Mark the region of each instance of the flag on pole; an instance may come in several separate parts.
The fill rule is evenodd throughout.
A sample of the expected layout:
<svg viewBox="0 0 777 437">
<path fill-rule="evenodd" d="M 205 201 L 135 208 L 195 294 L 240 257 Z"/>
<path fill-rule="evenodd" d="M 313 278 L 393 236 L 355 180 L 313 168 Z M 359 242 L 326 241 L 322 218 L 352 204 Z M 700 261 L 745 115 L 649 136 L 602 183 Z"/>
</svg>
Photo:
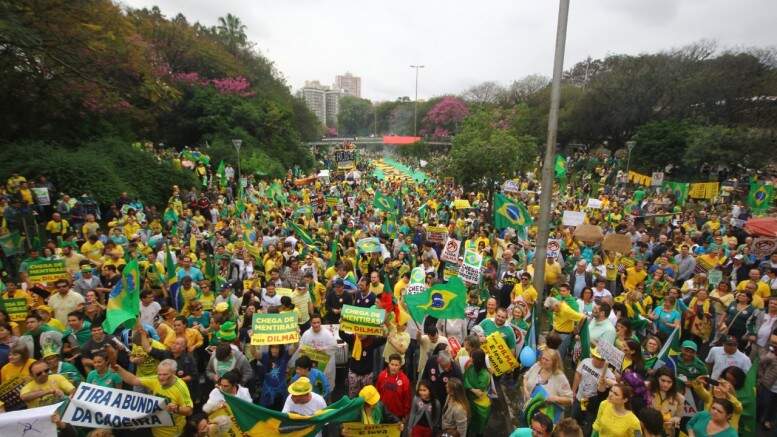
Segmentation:
<svg viewBox="0 0 777 437">
<path fill-rule="evenodd" d="M 6 234 L 0 237 L 0 248 L 2 248 L 3 252 L 6 257 L 10 257 L 23 252 L 20 242 L 21 242 L 21 237 L 18 231 L 14 231 Z"/>
<path fill-rule="evenodd" d="M 465 311 L 467 296 L 467 287 L 458 276 L 452 276 L 447 283 L 441 283 L 433 286 L 420 293 L 410 294 L 406 294 L 404 300 L 411 315 L 415 321 L 422 321 L 425 315 L 429 315 L 439 319 L 461 319 L 465 317 Z"/>
<path fill-rule="evenodd" d="M 494 199 L 494 225 L 496 229 L 501 230 L 509 227 L 520 231 L 533 224 L 533 220 L 526 207 L 522 202 L 514 202 L 502 194 L 496 193 Z"/>
<path fill-rule="evenodd" d="M 748 196 L 748 207 L 750 208 L 754 215 L 761 215 L 765 214 L 774 202 L 774 186 L 767 183 L 751 181 Z"/>
<path fill-rule="evenodd" d="M 169 296 L 176 311 L 180 311 L 183 305 L 182 298 L 179 292 L 179 286 L 176 268 L 176 264 L 170 251 L 168 246 L 165 246 L 165 283 L 167 286 Z"/>
<path fill-rule="evenodd" d="M 653 369 L 657 369 L 666 365 L 671 351 L 679 351 L 679 328 L 675 328 L 667 339 L 665 343 L 662 348 L 657 355 L 657 359 L 653 366 Z"/>
<path fill-rule="evenodd" d="M 226 186 L 227 184 L 227 179 L 225 169 L 225 165 L 223 160 L 221 160 L 218 166 L 217 171 L 217 176 L 219 179 L 219 184 L 222 188 Z"/>
<path fill-rule="evenodd" d="M 688 198 L 689 192 L 689 183 L 674 182 L 668 181 L 664 181 L 662 185 L 662 189 L 666 191 L 671 192 L 675 197 L 677 204 L 683 206 L 686 202 Z"/>
<path fill-rule="evenodd" d="M 567 173 L 566 162 L 566 158 L 561 155 L 556 155 L 554 169 L 556 179 L 558 179 L 559 183 L 559 189 L 562 194 L 566 191 L 566 179 Z"/>
<path fill-rule="evenodd" d="M 288 223 L 289 227 L 304 244 L 313 246 L 317 244 L 316 240 L 305 230 L 300 227 L 300 226 L 293 222 L 289 221 Z"/>
<path fill-rule="evenodd" d="M 373 203 L 374 208 L 386 211 L 395 211 L 397 208 L 397 203 L 395 198 L 383 195 L 380 191 L 376 191 Z"/>
<path fill-rule="evenodd" d="M 106 318 L 103 323 L 103 327 L 106 333 L 114 333 L 116 329 L 123 325 L 127 328 L 131 328 L 135 325 L 140 309 L 140 277 L 139 268 L 136 260 L 132 260 L 123 268 L 121 280 L 114 286 L 109 295 L 108 302 L 106 309 Z"/>
</svg>

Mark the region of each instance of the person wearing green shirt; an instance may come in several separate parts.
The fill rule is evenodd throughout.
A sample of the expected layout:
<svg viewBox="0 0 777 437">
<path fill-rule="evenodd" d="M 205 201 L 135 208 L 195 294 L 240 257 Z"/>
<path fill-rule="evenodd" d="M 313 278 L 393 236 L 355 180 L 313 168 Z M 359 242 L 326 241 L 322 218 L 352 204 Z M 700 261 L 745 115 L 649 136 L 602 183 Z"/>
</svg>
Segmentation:
<svg viewBox="0 0 777 437">
<path fill-rule="evenodd" d="M 63 338 L 68 340 L 71 344 L 71 345 L 81 347 L 91 339 L 91 323 L 89 320 L 85 320 L 83 312 L 78 311 L 74 311 L 68 314 L 68 329 L 63 334 Z"/>
<path fill-rule="evenodd" d="M 515 350 L 516 342 L 515 334 L 511 326 L 507 325 L 506 323 L 508 315 L 506 310 L 503 308 L 497 308 L 495 315 L 494 320 L 486 318 L 478 325 L 483 329 L 485 336 L 487 336 L 495 332 L 499 332 L 502 336 L 508 346 L 511 350 Z"/>
<path fill-rule="evenodd" d="M 94 369 L 90 371 L 87 377 L 87 383 L 94 384 L 102 387 L 113 388 L 121 388 L 122 384 L 122 379 L 118 374 L 109 368 L 108 358 L 106 352 L 100 351 L 93 354 L 93 361 Z"/>
<path fill-rule="evenodd" d="M 685 340 L 681 345 L 681 353 L 666 360 L 668 365 L 672 368 L 677 376 L 677 380 L 682 382 L 681 387 L 684 387 L 685 383 L 692 381 L 698 377 L 703 375 L 707 375 L 709 371 L 706 365 L 697 355 L 698 348 L 695 342 L 691 340 Z"/>
</svg>

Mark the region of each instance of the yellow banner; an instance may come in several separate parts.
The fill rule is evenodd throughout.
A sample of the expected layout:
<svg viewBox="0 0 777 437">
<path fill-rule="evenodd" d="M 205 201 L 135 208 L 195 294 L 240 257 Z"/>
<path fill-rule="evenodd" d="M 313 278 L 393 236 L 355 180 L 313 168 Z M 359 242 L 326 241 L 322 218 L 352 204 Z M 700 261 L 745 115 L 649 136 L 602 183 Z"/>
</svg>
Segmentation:
<svg viewBox="0 0 777 437">
<path fill-rule="evenodd" d="M 347 436 L 374 437 L 400 437 L 400 424 L 390 424 L 370 425 L 353 422 L 347 422 L 342 424 L 342 435 Z"/>
<path fill-rule="evenodd" d="M 487 340 L 483 348 L 489 358 L 494 375 L 500 375 L 509 372 L 518 367 L 519 364 L 512 350 L 509 348 L 499 332 L 494 332 L 487 337 Z"/>
<path fill-rule="evenodd" d="M 629 181 L 634 183 L 645 186 L 651 186 L 652 181 L 652 177 L 638 173 L 633 171 L 629 171 L 628 176 Z"/>
<path fill-rule="evenodd" d="M 689 197 L 696 199 L 711 199 L 717 196 L 719 192 L 719 182 L 706 182 L 704 183 L 691 183 L 689 187 L 689 191 L 688 193 Z"/>
<path fill-rule="evenodd" d="M 340 325 L 340 329 L 348 333 L 362 335 L 385 336 L 384 328 L 382 325 L 378 326 L 350 322 L 341 319 Z"/>
</svg>

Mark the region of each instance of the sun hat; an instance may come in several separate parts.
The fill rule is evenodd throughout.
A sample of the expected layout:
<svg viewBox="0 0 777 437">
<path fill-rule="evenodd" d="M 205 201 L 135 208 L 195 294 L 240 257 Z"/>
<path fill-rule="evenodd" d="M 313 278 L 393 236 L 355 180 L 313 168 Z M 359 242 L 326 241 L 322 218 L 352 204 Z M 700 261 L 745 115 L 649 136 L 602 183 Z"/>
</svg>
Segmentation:
<svg viewBox="0 0 777 437">
<path fill-rule="evenodd" d="M 297 396 L 301 396 L 309 394 L 312 390 L 312 385 L 307 377 L 301 377 L 288 386 L 288 392 L 292 395 Z"/>
</svg>

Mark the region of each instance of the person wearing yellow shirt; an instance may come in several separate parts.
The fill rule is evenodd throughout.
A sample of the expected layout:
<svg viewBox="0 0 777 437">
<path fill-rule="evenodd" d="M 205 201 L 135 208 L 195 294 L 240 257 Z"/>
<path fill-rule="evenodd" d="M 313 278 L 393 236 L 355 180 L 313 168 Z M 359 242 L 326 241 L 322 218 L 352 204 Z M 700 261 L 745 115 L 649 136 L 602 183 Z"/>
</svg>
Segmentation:
<svg viewBox="0 0 777 437">
<path fill-rule="evenodd" d="M 112 249 L 108 254 L 103 260 L 102 265 L 103 268 L 110 265 L 116 267 L 117 271 L 119 270 L 119 267 L 126 264 L 126 261 L 123 257 L 123 250 L 118 249 L 121 246 L 116 246 L 116 248 Z"/>
<path fill-rule="evenodd" d="M 599 406 L 596 419 L 593 424 L 593 430 L 601 437 L 634 437 L 642 435 L 642 429 L 640 421 L 637 417 L 631 410 L 631 399 L 634 395 L 633 389 L 629 386 L 625 384 L 616 384 L 610 390 L 607 400 L 604 400 Z"/>
<path fill-rule="evenodd" d="M 22 183 L 27 181 L 25 177 L 20 175 L 17 173 L 13 173 L 11 177 L 8 178 L 6 185 L 9 193 L 13 194 L 18 191 L 19 187 Z"/>
<path fill-rule="evenodd" d="M 12 281 L 6 282 L 6 291 L 1 294 L 0 296 L 3 299 L 24 298 L 27 302 L 29 308 L 34 308 L 34 303 L 33 298 L 31 294 L 25 290 L 18 288 L 16 283 Z"/>
<path fill-rule="evenodd" d="M 27 205 L 32 205 L 34 202 L 33 195 L 27 183 L 28 182 L 22 182 L 19 188 L 19 194 L 23 203 Z"/>
<path fill-rule="evenodd" d="M 626 269 L 626 274 L 622 278 L 622 284 L 625 290 L 630 291 L 636 289 L 637 285 L 641 283 L 645 280 L 647 276 L 647 272 L 644 268 L 644 261 L 640 261 L 642 260 L 636 262 L 634 266 Z"/>
<path fill-rule="evenodd" d="M 62 219 L 59 213 L 55 212 L 52 216 L 52 220 L 49 221 L 46 226 L 46 230 L 52 238 L 60 237 L 64 237 L 68 233 L 70 229 L 70 225 L 68 221 L 64 219 Z"/>
<path fill-rule="evenodd" d="M 534 305 L 538 297 L 538 293 L 531 283 L 531 274 L 525 272 L 521 274 L 520 282 L 514 285 L 511 296 L 511 301 L 514 301 L 519 298 L 523 299 L 530 307 Z"/>
<path fill-rule="evenodd" d="M 761 280 L 761 277 L 759 269 L 751 269 L 749 272 L 748 279 L 740 281 L 737 285 L 737 291 L 745 291 L 748 283 L 753 283 L 757 286 L 754 294 L 759 296 L 763 299 L 768 299 L 771 295 L 771 291 L 769 285 Z"/>
<path fill-rule="evenodd" d="M 28 348 L 25 344 L 18 342 L 11 349 L 9 355 L 9 361 L 0 370 L 0 382 L 5 383 L 17 378 L 30 379 L 30 367 L 36 361 L 30 358 L 30 352 Z"/>
<path fill-rule="evenodd" d="M 134 237 L 141 228 L 141 225 L 137 221 L 137 219 L 133 216 L 129 216 L 127 221 L 124 225 L 122 229 L 125 237 L 130 240 Z"/>
<path fill-rule="evenodd" d="M 90 260 L 97 262 L 101 260 L 104 247 L 103 243 L 99 240 L 97 235 L 95 234 L 89 236 L 86 242 L 81 245 L 80 252 Z"/>
<path fill-rule="evenodd" d="M 177 364 L 175 360 L 165 359 L 160 362 L 156 369 L 156 375 L 145 377 L 139 377 L 131 373 L 117 364 L 113 364 L 112 368 L 122 379 L 125 383 L 134 386 L 142 386 L 149 390 L 153 395 L 162 397 L 167 400 L 166 410 L 171 413 L 173 420 L 173 426 L 156 427 L 152 428 L 152 436 L 157 437 L 176 437 L 182 435 L 186 422 L 186 417 L 193 413 L 193 404 L 188 387 L 184 381 L 176 376 Z"/>
<path fill-rule="evenodd" d="M 168 334 L 164 340 L 164 345 L 171 349 L 177 338 L 181 337 L 186 340 L 186 347 L 188 352 L 192 353 L 201 346 L 203 345 L 204 339 L 198 329 L 194 328 L 187 328 L 188 322 L 186 316 L 177 316 L 173 323 L 173 330 Z"/>
<path fill-rule="evenodd" d="M 553 331 L 561 337 L 562 341 L 558 349 L 561 357 L 565 357 L 568 350 L 571 345 L 574 338 L 578 334 L 583 322 L 586 318 L 584 314 L 576 311 L 570 307 L 567 303 L 553 297 L 547 297 L 544 303 L 545 309 L 553 312 Z"/>
<path fill-rule="evenodd" d="M 402 301 L 405 291 L 409 283 L 410 277 L 410 271 L 402 273 L 401 277 L 394 286 L 393 292 L 394 296 L 394 299 L 398 302 Z"/>
<path fill-rule="evenodd" d="M 57 374 L 53 374 L 46 361 L 36 361 L 30 367 L 30 373 L 33 379 L 25 385 L 21 390 L 20 395 L 21 400 L 25 402 L 28 408 L 34 408 L 54 404 L 63 400 L 75 390 L 73 384 L 66 379 L 63 375 Z"/>
<path fill-rule="evenodd" d="M 555 256 L 546 256 L 545 273 L 545 284 L 550 287 L 557 286 L 560 282 L 563 276 L 561 265 L 557 262 Z"/>
<path fill-rule="evenodd" d="M 384 289 L 384 284 L 380 282 L 380 278 L 377 271 L 373 271 L 370 275 L 370 281 L 368 289 L 372 294 L 378 295 L 382 293 Z"/>
</svg>

